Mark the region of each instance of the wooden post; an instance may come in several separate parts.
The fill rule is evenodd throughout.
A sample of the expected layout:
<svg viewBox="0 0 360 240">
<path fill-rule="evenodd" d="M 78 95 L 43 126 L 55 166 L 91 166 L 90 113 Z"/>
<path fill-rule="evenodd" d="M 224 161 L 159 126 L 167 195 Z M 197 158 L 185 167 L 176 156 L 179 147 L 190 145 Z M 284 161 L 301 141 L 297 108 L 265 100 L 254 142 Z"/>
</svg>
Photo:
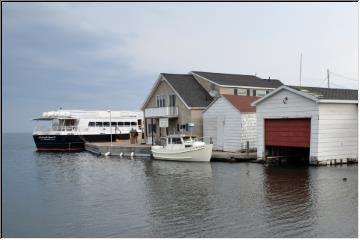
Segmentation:
<svg viewBox="0 0 360 240">
<path fill-rule="evenodd" d="M 153 118 L 151 118 L 151 135 L 152 141 L 152 145 L 154 145 L 154 141 L 153 130 Z"/>
</svg>

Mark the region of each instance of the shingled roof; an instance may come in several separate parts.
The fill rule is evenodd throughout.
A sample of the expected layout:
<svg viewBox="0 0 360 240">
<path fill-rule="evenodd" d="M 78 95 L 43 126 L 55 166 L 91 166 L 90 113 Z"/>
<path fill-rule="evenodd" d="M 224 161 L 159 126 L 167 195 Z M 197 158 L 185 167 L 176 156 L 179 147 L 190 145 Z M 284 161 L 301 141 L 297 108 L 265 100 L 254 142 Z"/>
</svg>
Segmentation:
<svg viewBox="0 0 360 240">
<path fill-rule="evenodd" d="M 162 76 L 167 80 L 189 107 L 206 107 L 212 102 L 213 98 L 209 94 L 197 81 L 191 74 L 173 74 L 161 73 Z"/>
<path fill-rule="evenodd" d="M 354 89 L 348 89 L 328 88 L 311 87 L 295 86 L 290 86 L 286 85 L 291 88 L 311 95 L 319 99 L 338 100 L 358 100 L 358 90 Z"/>
<path fill-rule="evenodd" d="M 259 99 L 259 97 L 253 96 L 245 96 L 227 95 L 223 94 L 222 96 L 226 98 L 231 104 L 241 112 L 256 112 L 256 108 L 255 106 L 251 106 L 251 103 Z"/>
<path fill-rule="evenodd" d="M 253 75 L 230 74 L 221 73 L 205 72 L 196 71 L 192 71 L 193 74 L 199 75 L 199 76 L 207 79 L 215 83 L 216 84 L 226 86 L 248 86 L 257 87 L 272 88 L 276 88 L 284 84 L 280 81 L 275 79 L 263 79 Z"/>
</svg>

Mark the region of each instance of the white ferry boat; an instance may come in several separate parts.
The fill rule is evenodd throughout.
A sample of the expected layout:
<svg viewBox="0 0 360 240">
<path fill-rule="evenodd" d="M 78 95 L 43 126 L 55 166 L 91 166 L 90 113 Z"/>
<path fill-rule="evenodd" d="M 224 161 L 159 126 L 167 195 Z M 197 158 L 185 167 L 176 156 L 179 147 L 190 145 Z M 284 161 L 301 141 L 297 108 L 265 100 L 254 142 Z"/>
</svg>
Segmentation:
<svg viewBox="0 0 360 240">
<path fill-rule="evenodd" d="M 137 130 L 139 136 L 142 136 L 143 122 L 143 113 L 134 111 L 97 111 L 75 110 L 58 110 L 56 111 L 44 112 L 41 117 L 33 119 L 37 123 L 33 133 L 33 137 L 38 151 L 80 151 L 84 149 L 85 142 L 107 142 L 125 139 L 129 139 L 131 129 Z"/>
</svg>

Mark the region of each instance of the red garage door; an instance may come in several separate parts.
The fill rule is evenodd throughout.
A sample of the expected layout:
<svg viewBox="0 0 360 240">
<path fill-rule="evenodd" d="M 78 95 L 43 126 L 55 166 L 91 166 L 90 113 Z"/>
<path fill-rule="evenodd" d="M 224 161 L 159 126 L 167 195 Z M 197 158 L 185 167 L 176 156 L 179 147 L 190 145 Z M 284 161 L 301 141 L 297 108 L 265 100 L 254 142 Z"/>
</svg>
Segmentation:
<svg viewBox="0 0 360 240">
<path fill-rule="evenodd" d="M 268 146 L 298 147 L 310 147 L 310 134 L 311 122 L 309 118 L 298 118 L 296 119 L 265 119 L 265 145 Z"/>
</svg>

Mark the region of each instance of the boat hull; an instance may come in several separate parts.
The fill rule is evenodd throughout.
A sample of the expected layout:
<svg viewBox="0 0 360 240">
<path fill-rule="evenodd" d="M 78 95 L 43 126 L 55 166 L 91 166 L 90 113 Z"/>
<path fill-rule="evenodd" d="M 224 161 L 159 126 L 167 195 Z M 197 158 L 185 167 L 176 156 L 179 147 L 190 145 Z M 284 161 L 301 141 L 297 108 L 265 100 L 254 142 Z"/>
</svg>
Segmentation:
<svg viewBox="0 0 360 240">
<path fill-rule="evenodd" d="M 85 142 L 110 142 L 110 134 L 98 134 L 96 135 L 33 135 L 33 138 L 38 151 L 80 151 L 84 150 Z M 115 141 L 118 139 L 128 139 L 129 136 L 127 136 L 124 134 L 112 134 L 112 140 Z"/>
<path fill-rule="evenodd" d="M 165 150 L 164 148 L 160 147 L 159 148 L 153 147 L 151 151 L 154 159 L 161 160 L 181 161 L 196 162 L 210 162 L 210 161 L 212 154 L 212 149 L 213 145 L 211 144 L 207 144 L 203 146 L 202 146 L 187 148 L 179 150 Z"/>
</svg>

